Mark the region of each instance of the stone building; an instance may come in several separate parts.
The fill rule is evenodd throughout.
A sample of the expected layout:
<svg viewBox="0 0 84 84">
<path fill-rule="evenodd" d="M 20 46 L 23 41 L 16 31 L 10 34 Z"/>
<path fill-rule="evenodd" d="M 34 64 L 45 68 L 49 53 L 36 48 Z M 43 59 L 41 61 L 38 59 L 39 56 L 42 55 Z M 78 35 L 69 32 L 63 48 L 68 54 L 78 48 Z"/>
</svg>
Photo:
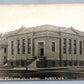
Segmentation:
<svg viewBox="0 0 84 84">
<path fill-rule="evenodd" d="M 6 51 L 7 64 L 10 66 L 16 66 L 14 67 L 22 66 L 39 67 L 50 67 L 67 66 L 84 66 L 84 32 L 79 31 L 74 29 L 75 28 L 69 27 L 71 28 L 60 27 L 49 25 L 45 24 L 47 25 L 43 25 L 35 27 L 28 28 L 22 27 L 20 29 L 10 32 L 8 32 L 5 36 L 5 40 L 6 42 L 3 47 L 4 49 L 8 49 Z"/>
<path fill-rule="evenodd" d="M 8 48 L 7 50 L 8 44 L 7 39 L 3 38 L 6 36 L 2 34 L 0 34 L 0 65 L 2 65 L 6 63 L 7 62 L 7 58 L 8 52 L 7 53 Z"/>
</svg>

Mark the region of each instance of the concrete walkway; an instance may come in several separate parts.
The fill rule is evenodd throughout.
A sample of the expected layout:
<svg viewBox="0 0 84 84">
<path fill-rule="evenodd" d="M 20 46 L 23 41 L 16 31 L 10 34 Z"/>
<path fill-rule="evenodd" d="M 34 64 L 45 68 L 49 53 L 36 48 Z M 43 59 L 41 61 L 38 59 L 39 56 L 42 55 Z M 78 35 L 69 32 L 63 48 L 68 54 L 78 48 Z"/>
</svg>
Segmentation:
<svg viewBox="0 0 84 84">
<path fill-rule="evenodd" d="M 28 70 L 66 70 L 68 68 L 66 67 L 55 67 L 43 68 L 37 68 L 35 67 L 31 68 L 33 67 L 30 68 L 29 66 Z M 26 70 L 26 67 L 18 67 L 16 68 L 11 68 L 11 70 Z"/>
</svg>

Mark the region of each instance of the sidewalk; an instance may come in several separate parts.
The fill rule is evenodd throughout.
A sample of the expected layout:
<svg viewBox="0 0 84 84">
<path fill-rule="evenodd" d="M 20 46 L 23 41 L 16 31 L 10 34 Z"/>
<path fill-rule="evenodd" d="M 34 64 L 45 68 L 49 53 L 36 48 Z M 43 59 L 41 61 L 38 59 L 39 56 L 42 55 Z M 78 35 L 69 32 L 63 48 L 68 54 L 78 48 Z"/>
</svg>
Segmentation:
<svg viewBox="0 0 84 84">
<path fill-rule="evenodd" d="M 44 68 L 39 68 L 33 67 L 29 67 L 28 70 L 66 70 L 68 68 L 66 67 L 56 67 Z M 18 68 L 14 67 L 16 68 L 11 68 L 11 70 L 26 70 L 26 67 L 16 67 Z"/>
<path fill-rule="evenodd" d="M 35 71 L 33 70 L 37 71 L 41 70 L 39 71 L 46 70 L 75 70 L 73 71 L 78 70 L 84 70 L 84 67 L 77 67 L 73 66 L 75 67 L 71 66 L 73 67 L 68 66 L 66 67 L 55 67 L 43 68 L 32 67 L 28 67 L 28 70 L 32 70 Z M 15 68 L 10 68 L 10 70 L 26 70 L 26 67 L 13 67 Z"/>
<path fill-rule="evenodd" d="M 66 70 L 68 68 L 66 67 L 55 67 L 43 68 L 38 68 L 34 67 L 32 68 L 28 68 L 28 70 Z"/>
</svg>

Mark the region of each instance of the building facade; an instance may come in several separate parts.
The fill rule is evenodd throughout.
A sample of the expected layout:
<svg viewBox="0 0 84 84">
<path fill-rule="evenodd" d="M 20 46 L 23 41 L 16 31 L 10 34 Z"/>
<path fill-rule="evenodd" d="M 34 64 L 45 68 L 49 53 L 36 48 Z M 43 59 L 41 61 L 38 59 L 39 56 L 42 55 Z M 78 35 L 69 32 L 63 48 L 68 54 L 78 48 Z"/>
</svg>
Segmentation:
<svg viewBox="0 0 84 84">
<path fill-rule="evenodd" d="M 8 50 L 7 52 L 8 48 L 8 43 L 6 38 L 5 40 L 5 35 L 1 34 L 0 35 L 0 65 L 2 65 L 6 63 L 7 63 L 7 62 Z"/>
<path fill-rule="evenodd" d="M 22 66 L 39 67 L 51 67 L 68 66 L 84 66 L 84 33 L 80 31 L 73 29 L 75 28 L 69 27 L 71 28 L 60 27 L 49 25 L 43 25 L 39 26 L 30 28 L 26 28 L 22 27 L 19 29 L 12 32 L 7 33 L 5 36 L 6 37 L 2 36 L 4 37 L 7 42 L 6 41 L 6 47 L 4 43 L 3 47 L 4 45 L 3 49 L 7 49 L 6 52 L 7 64 L 10 66 L 16 66 L 14 67 Z"/>
</svg>

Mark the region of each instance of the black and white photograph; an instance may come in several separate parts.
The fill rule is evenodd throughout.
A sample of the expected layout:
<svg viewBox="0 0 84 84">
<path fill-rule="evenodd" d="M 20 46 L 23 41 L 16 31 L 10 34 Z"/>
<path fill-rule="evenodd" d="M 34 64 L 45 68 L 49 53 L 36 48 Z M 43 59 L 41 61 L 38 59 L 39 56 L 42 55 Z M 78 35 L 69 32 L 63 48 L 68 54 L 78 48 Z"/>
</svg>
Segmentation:
<svg viewBox="0 0 84 84">
<path fill-rule="evenodd" d="M 14 80 L 40 80 L 84 80 L 84 4 L 25 4 L 19 5 L 0 5 L 0 80 Z"/>
</svg>

